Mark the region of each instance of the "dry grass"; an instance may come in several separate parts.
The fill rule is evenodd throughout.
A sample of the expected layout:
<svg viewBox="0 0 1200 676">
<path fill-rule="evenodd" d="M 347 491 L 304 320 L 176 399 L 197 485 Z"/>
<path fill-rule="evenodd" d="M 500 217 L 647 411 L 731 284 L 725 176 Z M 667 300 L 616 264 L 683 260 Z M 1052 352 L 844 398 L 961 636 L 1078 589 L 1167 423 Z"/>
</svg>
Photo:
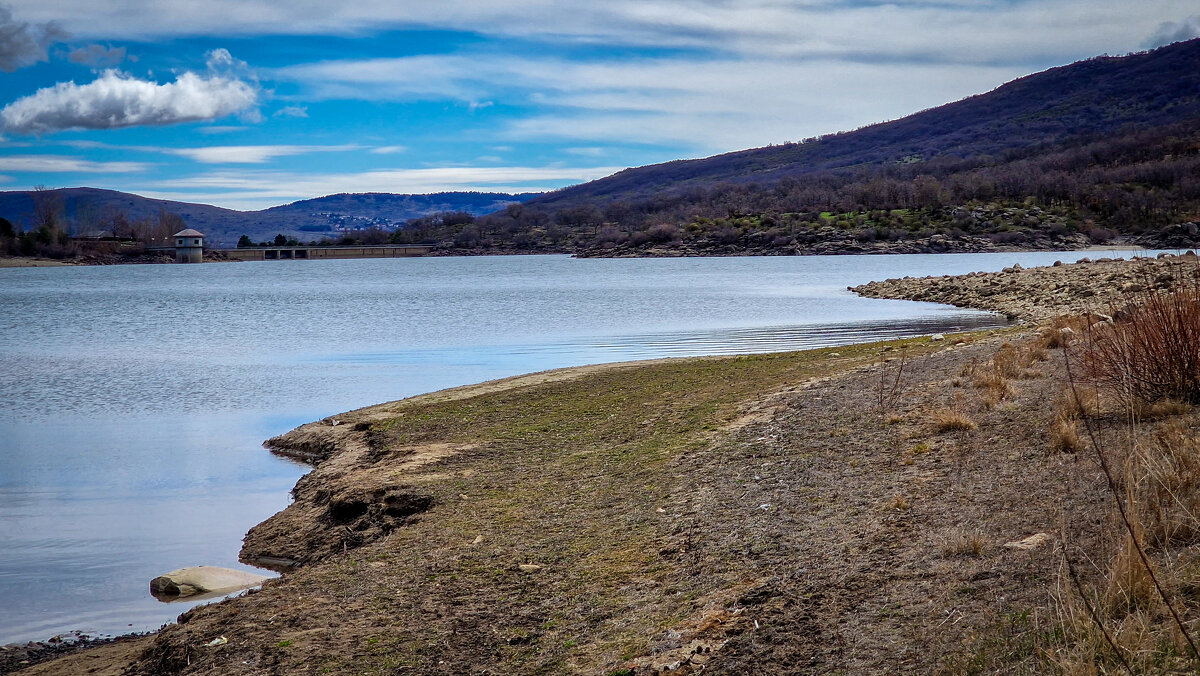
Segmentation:
<svg viewBox="0 0 1200 676">
<path fill-rule="evenodd" d="M 1200 538 L 1200 440 L 1194 430 L 1179 421 L 1172 421 L 1159 429 L 1148 439 L 1137 445 L 1127 461 L 1129 489 L 1135 493 L 1142 523 L 1147 538 L 1152 544 L 1191 543 Z"/>
<path fill-rule="evenodd" d="M 935 430 L 940 433 L 955 431 L 972 431 L 978 428 L 976 423 L 964 413 L 956 409 L 948 408 L 943 408 L 934 412 L 932 417 Z"/>
<path fill-rule="evenodd" d="M 1121 617 L 1142 609 L 1149 609 L 1157 597 L 1151 578 L 1132 542 L 1126 537 L 1126 542 L 1120 547 L 1110 563 L 1107 575 L 1108 586 L 1103 598 L 1104 606 L 1110 617 Z"/>
<path fill-rule="evenodd" d="M 1054 412 L 1056 417 L 1066 420 L 1077 420 L 1089 415 L 1094 416 L 1099 414 L 1101 409 L 1099 394 L 1096 388 L 1078 384 L 1074 386 L 1064 386 L 1060 391 L 1054 403 Z"/>
<path fill-rule="evenodd" d="M 1053 451 L 1064 453 L 1078 453 L 1086 448 L 1080 435 L 1077 422 L 1073 419 L 1056 415 L 1050 427 L 1050 444 Z"/>
<path fill-rule="evenodd" d="M 950 532 L 939 542 L 939 548 L 943 556 L 947 558 L 970 557 L 977 558 L 982 556 L 985 545 L 985 540 L 979 532 L 959 529 Z"/>
<path fill-rule="evenodd" d="M 1138 421 L 1152 421 L 1185 415 L 1192 410 L 1192 405 L 1187 403 L 1168 398 L 1153 402 L 1135 402 L 1131 412 L 1134 419 Z"/>
</svg>

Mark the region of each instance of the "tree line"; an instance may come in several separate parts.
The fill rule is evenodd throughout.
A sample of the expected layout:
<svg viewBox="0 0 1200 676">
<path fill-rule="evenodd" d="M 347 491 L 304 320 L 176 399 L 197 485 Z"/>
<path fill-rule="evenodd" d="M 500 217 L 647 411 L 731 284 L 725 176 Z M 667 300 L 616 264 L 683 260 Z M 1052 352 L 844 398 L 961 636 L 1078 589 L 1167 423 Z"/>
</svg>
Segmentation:
<svg viewBox="0 0 1200 676">
<path fill-rule="evenodd" d="M 60 193 L 39 185 L 30 194 L 33 204 L 32 214 L 26 228 L 0 216 L 0 255 L 15 256 L 31 256 L 61 259 L 104 254 L 141 255 L 147 245 L 170 245 L 172 234 L 186 227 L 183 218 L 177 214 L 162 210 L 154 217 L 131 219 L 125 211 L 113 208 L 94 209 L 84 205 L 71 220 L 66 214 Z"/>
<path fill-rule="evenodd" d="M 1099 243 L 1115 236 L 1150 236 L 1175 224 L 1200 220 L 1200 120 L 1151 128 L 1126 127 L 1113 134 L 1080 136 L 1058 143 L 1007 149 L 999 155 L 911 156 L 854 167 L 816 171 L 799 170 L 771 182 L 733 181 L 668 188 L 638 199 L 589 198 L 548 208 L 534 204 L 515 204 L 482 218 L 461 212 L 435 214 L 407 221 L 390 239 L 398 243 L 435 242 L 445 249 L 541 252 L 617 247 L 679 246 L 699 242 L 758 248 L 800 248 L 822 233 L 842 233 L 861 241 L 914 239 L 940 234 L 955 238 L 970 234 L 1013 245 L 1035 237 L 1079 234 Z"/>
</svg>

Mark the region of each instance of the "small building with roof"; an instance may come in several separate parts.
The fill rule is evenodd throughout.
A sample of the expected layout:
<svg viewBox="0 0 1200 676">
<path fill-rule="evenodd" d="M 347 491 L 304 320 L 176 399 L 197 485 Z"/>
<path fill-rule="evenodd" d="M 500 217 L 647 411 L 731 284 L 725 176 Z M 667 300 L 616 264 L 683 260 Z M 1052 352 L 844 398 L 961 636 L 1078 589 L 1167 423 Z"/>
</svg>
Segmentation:
<svg viewBox="0 0 1200 676">
<path fill-rule="evenodd" d="M 188 228 L 174 234 L 175 242 L 175 259 L 177 263 L 203 263 L 203 233 L 193 229 Z"/>
</svg>

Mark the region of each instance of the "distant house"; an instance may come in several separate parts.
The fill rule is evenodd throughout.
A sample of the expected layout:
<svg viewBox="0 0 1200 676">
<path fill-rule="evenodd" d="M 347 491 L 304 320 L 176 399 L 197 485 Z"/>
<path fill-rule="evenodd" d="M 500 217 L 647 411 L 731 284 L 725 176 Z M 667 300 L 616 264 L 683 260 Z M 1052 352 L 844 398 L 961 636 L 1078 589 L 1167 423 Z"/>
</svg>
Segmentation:
<svg viewBox="0 0 1200 676">
<path fill-rule="evenodd" d="M 175 243 L 175 257 L 177 263 L 203 263 L 203 234 L 191 228 L 174 233 Z"/>
</svg>

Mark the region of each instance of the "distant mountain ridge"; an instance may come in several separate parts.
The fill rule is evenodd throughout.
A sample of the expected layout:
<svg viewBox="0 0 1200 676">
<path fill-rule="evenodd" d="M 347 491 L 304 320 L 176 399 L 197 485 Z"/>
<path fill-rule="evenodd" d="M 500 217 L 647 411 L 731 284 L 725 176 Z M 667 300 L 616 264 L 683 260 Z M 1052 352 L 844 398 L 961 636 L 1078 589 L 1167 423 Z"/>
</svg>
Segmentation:
<svg viewBox="0 0 1200 676">
<path fill-rule="evenodd" d="M 269 240 L 277 234 L 308 240 L 335 235 L 334 226 L 367 227 L 371 225 L 396 226 L 410 219 L 434 213 L 458 211 L 479 215 L 494 212 L 510 204 L 523 202 L 536 195 L 532 193 L 521 194 L 466 192 L 447 192 L 430 194 L 344 193 L 300 201 L 256 211 L 241 211 L 204 204 L 155 199 L 124 192 L 86 187 L 57 189 L 52 192 L 60 202 L 66 219 L 79 229 L 113 211 L 123 212 L 129 220 L 155 219 L 162 210 L 181 216 L 189 227 L 202 231 L 215 243 L 233 244 L 244 233 L 255 241 Z M 0 191 L 0 215 L 20 227 L 26 226 L 32 218 L 34 204 L 31 191 Z"/>
</svg>

